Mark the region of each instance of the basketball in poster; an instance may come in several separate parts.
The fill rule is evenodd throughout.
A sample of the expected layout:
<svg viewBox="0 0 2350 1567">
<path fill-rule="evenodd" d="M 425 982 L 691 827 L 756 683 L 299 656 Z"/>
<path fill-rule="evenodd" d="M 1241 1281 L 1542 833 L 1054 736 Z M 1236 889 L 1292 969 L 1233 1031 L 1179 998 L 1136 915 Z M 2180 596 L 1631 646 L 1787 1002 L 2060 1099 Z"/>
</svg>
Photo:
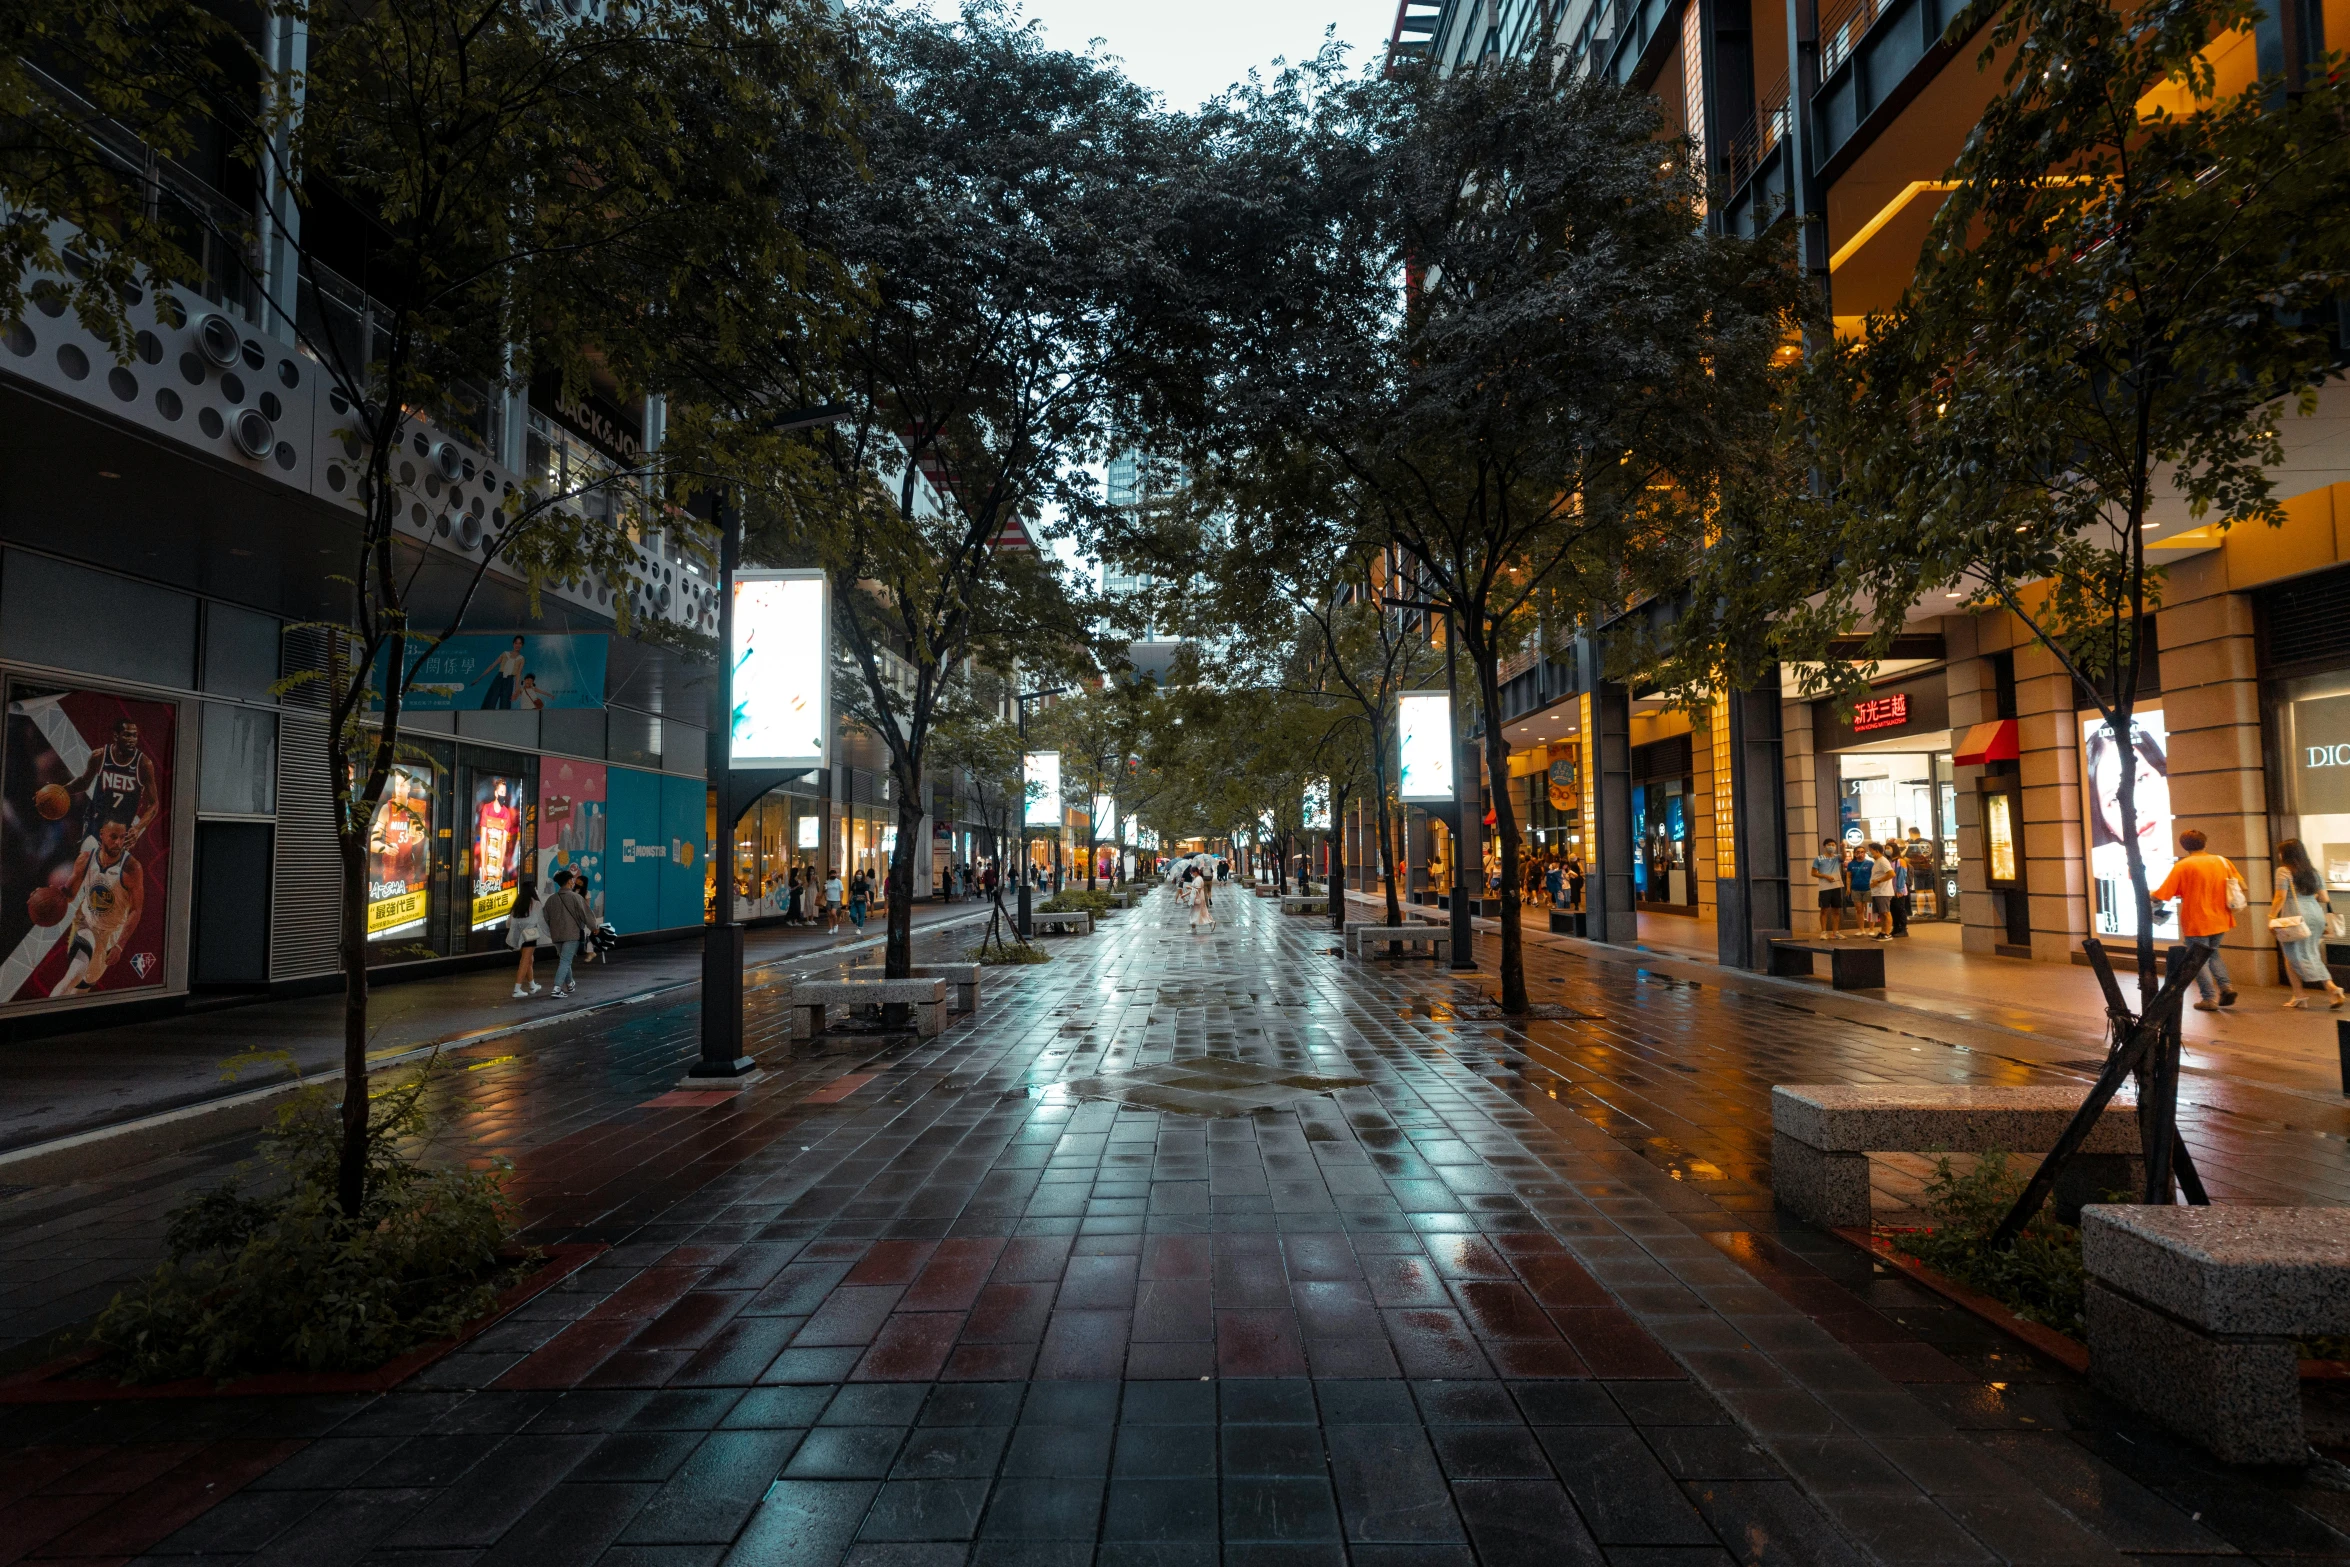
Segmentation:
<svg viewBox="0 0 2350 1567">
<path fill-rule="evenodd" d="M 90 691 L 14 685 L 9 691 L 0 775 L 0 1002 L 39 1001 L 163 986 L 177 712 L 173 705 Z"/>
</svg>

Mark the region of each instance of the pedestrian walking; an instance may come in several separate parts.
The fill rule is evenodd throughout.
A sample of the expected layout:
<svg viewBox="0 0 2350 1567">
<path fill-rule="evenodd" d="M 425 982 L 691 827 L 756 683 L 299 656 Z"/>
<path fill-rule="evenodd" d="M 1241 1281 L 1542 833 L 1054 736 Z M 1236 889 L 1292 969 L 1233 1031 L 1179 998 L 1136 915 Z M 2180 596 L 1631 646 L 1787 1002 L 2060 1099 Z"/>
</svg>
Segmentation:
<svg viewBox="0 0 2350 1567">
<path fill-rule="evenodd" d="M 870 893 L 870 882 L 866 873 L 861 870 L 853 876 L 849 892 L 849 918 L 854 928 L 861 934 L 865 924 Z"/>
<path fill-rule="evenodd" d="M 1904 938 L 1908 936 L 1907 922 L 1910 910 L 1910 875 L 1906 858 L 1892 858 L 1893 845 L 1887 845 L 1887 851 L 1892 870 L 1892 896 L 1889 909 L 1891 921 L 1891 938 Z"/>
<path fill-rule="evenodd" d="M 560 998 L 576 991 L 576 982 L 572 977 L 573 962 L 582 939 L 591 927 L 593 919 L 587 903 L 573 888 L 574 874 L 568 868 L 557 871 L 554 878 L 558 890 L 544 902 L 542 913 L 546 934 L 557 948 L 558 964 L 551 997 Z"/>
<path fill-rule="evenodd" d="M 1839 843 L 1833 839 L 1822 840 L 1821 854 L 1810 863 L 1810 873 L 1815 884 L 1821 936 L 1831 938 L 1841 935 L 1842 916 L 1848 902 L 1845 857 Z"/>
<path fill-rule="evenodd" d="M 1191 923 L 1194 930 L 1214 928 L 1216 924 L 1212 910 L 1212 901 L 1215 878 L 1203 871 L 1195 875 L 1192 886 L 1193 913 Z"/>
<path fill-rule="evenodd" d="M 1567 862 L 1567 874 L 1569 907 L 1580 911 L 1584 905 L 1586 874 L 1584 866 L 1579 857 L 1571 855 Z"/>
<path fill-rule="evenodd" d="M 1890 940 L 1897 870 L 1881 843 L 1871 842 L 1864 846 L 1860 862 L 1866 865 L 1870 934 L 1874 940 Z"/>
<path fill-rule="evenodd" d="M 520 880 L 516 902 L 510 911 L 507 924 L 507 945 L 519 953 L 513 993 L 514 999 L 525 999 L 539 993 L 542 988 L 534 979 L 536 947 L 544 937 L 542 921 L 538 911 L 535 879 L 526 877 Z"/>
<path fill-rule="evenodd" d="M 2284 974 L 2296 993 L 2282 1004 L 2291 1009 L 2304 1009 L 2311 989 L 2323 989 L 2330 1009 L 2341 1009 L 2346 993 L 2333 982 L 2323 956 L 2323 941 L 2332 930 L 2334 919 L 2326 886 L 2299 839 L 2285 839 L 2276 845 L 2276 890 L 2269 923 L 2282 953 Z"/>
<path fill-rule="evenodd" d="M 2248 906 L 2248 893 L 2241 875 L 2225 857 L 2207 852 L 2207 836 L 2193 829 L 2180 833 L 2179 842 L 2184 854 L 2152 895 L 2154 902 L 2179 901 L 2179 926 L 2186 946 L 2206 950 L 2211 955 L 2195 976 L 2199 994 L 2195 1009 L 2208 1012 L 2235 1005 L 2238 996 L 2221 955 L 2223 937 L 2235 927 L 2237 912 Z"/>
<path fill-rule="evenodd" d="M 819 910 L 826 917 L 828 934 L 836 934 L 844 909 L 843 886 L 836 867 L 828 875 L 823 885 L 823 902 Z"/>
</svg>

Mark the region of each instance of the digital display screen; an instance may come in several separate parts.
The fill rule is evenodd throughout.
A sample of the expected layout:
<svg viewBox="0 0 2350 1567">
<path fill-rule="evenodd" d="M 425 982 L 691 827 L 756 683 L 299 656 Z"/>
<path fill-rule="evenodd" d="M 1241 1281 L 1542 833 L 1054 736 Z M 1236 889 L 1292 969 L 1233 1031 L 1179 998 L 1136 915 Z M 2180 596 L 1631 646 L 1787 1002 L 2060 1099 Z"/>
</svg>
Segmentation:
<svg viewBox="0 0 2350 1567">
<path fill-rule="evenodd" d="M 1092 819 L 1094 841 L 1115 843 L 1117 839 L 1116 826 L 1116 808 L 1114 798 L 1105 794 L 1093 795 Z"/>
<path fill-rule="evenodd" d="M 738 572 L 734 586 L 731 764 L 735 768 L 812 768 L 829 762 L 829 584 L 822 572 Z"/>
<path fill-rule="evenodd" d="M 1058 751 L 1026 753 L 1023 760 L 1024 809 L 1023 824 L 1030 827 L 1059 827 L 1063 818 L 1060 757 Z"/>
<path fill-rule="evenodd" d="M 1450 801 L 1456 798 L 1454 734 L 1449 694 L 1443 691 L 1411 691 L 1400 693 L 1398 703 L 1399 767 L 1399 797 L 1408 801 Z"/>
</svg>

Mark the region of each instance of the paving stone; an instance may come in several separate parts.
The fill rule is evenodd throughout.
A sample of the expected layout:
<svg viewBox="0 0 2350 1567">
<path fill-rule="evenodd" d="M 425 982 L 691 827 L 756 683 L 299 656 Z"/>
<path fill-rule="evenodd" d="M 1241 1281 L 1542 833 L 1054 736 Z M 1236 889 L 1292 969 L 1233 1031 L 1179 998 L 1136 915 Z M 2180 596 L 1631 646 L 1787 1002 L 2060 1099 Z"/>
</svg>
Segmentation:
<svg viewBox="0 0 2350 1567">
<path fill-rule="evenodd" d="M 1588 1016 L 1508 1024 L 1442 971 L 1330 961 L 1306 929 L 1245 901 L 1216 935 L 1193 939 L 1145 906 L 988 985 L 982 1012 L 933 1039 L 850 1057 L 789 1054 L 772 999 L 753 987 L 749 1019 L 770 1076 L 717 1109 L 645 1111 L 695 1049 L 692 1005 L 661 1004 L 460 1051 L 487 1106 L 459 1116 L 449 1146 L 509 1155 L 532 1239 L 598 1239 L 612 1248 L 439 1372 L 448 1381 L 384 1397 L 38 1411 L 0 1406 L 0 1538 L 66 1541 L 102 1527 L 136 1550 L 437 1567 L 466 1558 L 666 1567 L 713 1561 L 1048 1567 L 1444 1567 L 1450 1563 L 1954 1562 L 2350 1556 L 2332 1502 L 2221 1470 L 1857 1251 L 1775 1213 L 1769 1199 L 1771 1082 L 2007 1082 L 2043 1068 L 1579 956 L 1533 943 L 1531 977 Z M 198 1158 L 134 1193 L 127 1179 L 36 1232 L 0 1219 L 0 1330 L 25 1300 L 105 1293 L 152 1257 L 169 1204 L 221 1167 Z M 193 1454 L 282 1441 L 287 1449 L 210 1499 Z"/>
</svg>

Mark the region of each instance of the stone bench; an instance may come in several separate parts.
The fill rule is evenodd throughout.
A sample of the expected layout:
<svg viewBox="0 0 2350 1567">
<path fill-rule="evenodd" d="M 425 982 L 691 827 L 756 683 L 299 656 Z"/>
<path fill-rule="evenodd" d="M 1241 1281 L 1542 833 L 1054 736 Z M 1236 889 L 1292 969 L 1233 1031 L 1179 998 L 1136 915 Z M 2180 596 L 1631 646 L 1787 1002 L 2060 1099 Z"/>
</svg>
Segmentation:
<svg viewBox="0 0 2350 1567">
<path fill-rule="evenodd" d="M 1375 955 L 1374 950 L 1396 942 L 1409 950 L 1427 946 L 1432 960 L 1442 963 L 1450 957 L 1451 933 L 1448 926 L 1422 923 L 1408 923 L 1400 926 L 1350 924 L 1345 928 L 1344 945 L 1350 955 L 1366 960 Z M 1415 950 L 1404 955 L 1418 956 Z"/>
<path fill-rule="evenodd" d="M 2159 1207 L 2093 1205 L 2082 1212 L 2082 1237 L 2091 1379 L 2116 1396 L 2233 1463 L 2300 1464 L 2310 1453 L 2303 1423 L 2296 1339 L 2350 1333 L 2350 1207 Z"/>
<path fill-rule="evenodd" d="M 1279 889 L 1269 884 L 1259 884 L 1252 887 L 1253 896 L 1263 899 L 1274 899 L 1282 896 Z"/>
<path fill-rule="evenodd" d="M 1080 935 L 1090 934 L 1092 929 L 1092 915 L 1082 910 L 1064 911 L 1032 911 L 1030 917 L 1031 931 L 1038 934 L 1050 932 L 1072 933 Z"/>
<path fill-rule="evenodd" d="M 954 1010 L 967 1013 L 975 1012 L 979 1005 L 981 976 L 984 965 L 975 962 L 910 966 L 909 973 L 912 977 L 942 979 L 954 988 Z"/>
<path fill-rule="evenodd" d="M 1285 915 L 1303 915 L 1328 912 L 1328 901 L 1326 895 L 1288 895 L 1281 898 L 1281 912 Z"/>
<path fill-rule="evenodd" d="M 1775 1201 L 1809 1222 L 1828 1228 L 1866 1228 L 1871 1221 L 1869 1153 L 1929 1153 L 2044 1152 L 2054 1147 L 2086 1097 L 2086 1088 L 1954 1085 L 1775 1085 L 1772 1091 L 1772 1181 Z M 2054 1195 L 2059 1216 L 2068 1218 L 2117 1190 L 2141 1190 L 2144 1178 L 2134 1101 L 2112 1102 L 2060 1178 Z"/>
<path fill-rule="evenodd" d="M 944 1032 L 947 1023 L 946 978 L 922 977 L 918 978 L 794 982 L 788 1002 L 792 1021 L 791 1037 L 795 1040 L 810 1040 L 824 1032 L 826 1011 L 831 1007 L 852 1008 L 904 1004 L 911 1007 L 917 1032 L 921 1037 L 934 1037 Z"/>
<path fill-rule="evenodd" d="M 1806 977 L 1813 974 L 1815 957 L 1828 956 L 1833 990 L 1877 989 L 1884 988 L 1884 946 L 1868 940 L 1849 943 L 1774 938 L 1768 942 L 1768 972 L 1774 977 Z"/>
<path fill-rule="evenodd" d="M 1587 937 L 1587 912 L 1582 910 L 1572 910 L 1553 907 L 1548 910 L 1548 927 L 1550 933 L 1582 938 Z"/>
</svg>

